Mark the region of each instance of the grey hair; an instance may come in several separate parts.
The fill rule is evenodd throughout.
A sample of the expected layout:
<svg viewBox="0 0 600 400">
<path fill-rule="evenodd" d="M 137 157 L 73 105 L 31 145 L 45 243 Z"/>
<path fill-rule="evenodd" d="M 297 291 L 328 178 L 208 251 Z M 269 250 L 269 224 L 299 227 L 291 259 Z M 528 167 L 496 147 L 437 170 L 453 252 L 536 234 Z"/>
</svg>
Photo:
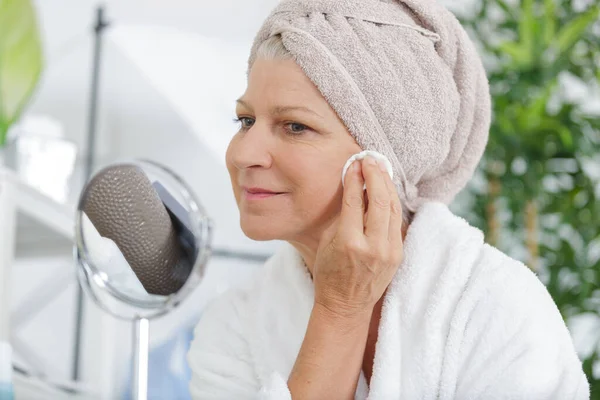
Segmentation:
<svg viewBox="0 0 600 400">
<path fill-rule="evenodd" d="M 256 58 L 261 58 L 267 60 L 281 60 L 292 59 L 292 55 L 285 46 L 282 39 L 281 35 L 274 35 L 263 41 L 257 50 L 256 54 Z"/>
<path fill-rule="evenodd" d="M 281 35 L 273 35 L 261 43 L 256 53 L 256 59 L 260 58 L 264 60 L 282 60 L 293 59 L 292 55 L 284 44 Z M 404 225 L 410 225 L 414 218 L 414 212 L 410 211 L 403 201 L 402 203 L 401 201 L 403 220 Z"/>
</svg>

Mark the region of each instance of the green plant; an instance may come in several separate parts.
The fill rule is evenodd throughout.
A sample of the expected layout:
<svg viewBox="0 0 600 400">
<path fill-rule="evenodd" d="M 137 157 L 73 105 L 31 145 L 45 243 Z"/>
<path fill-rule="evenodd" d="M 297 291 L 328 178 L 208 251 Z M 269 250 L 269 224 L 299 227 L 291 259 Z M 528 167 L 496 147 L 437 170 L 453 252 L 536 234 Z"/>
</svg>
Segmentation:
<svg viewBox="0 0 600 400">
<path fill-rule="evenodd" d="M 40 38 L 34 9 L 30 0 L 0 0 L 0 148 L 5 144 L 7 132 L 11 125 L 17 121 L 31 96 L 39 79 L 43 65 L 43 59 Z"/>
<path fill-rule="evenodd" d="M 597 87 L 600 80 L 600 22 L 597 1 L 586 7 L 572 0 L 516 0 L 510 3 L 503 0 L 480 0 L 473 15 L 459 15 L 459 19 L 477 44 L 486 65 L 493 101 L 493 113 L 489 144 L 475 179 L 463 196 L 468 207 L 455 210 L 486 232 L 488 242 L 524 262 L 535 271 L 548 288 L 565 320 L 584 313 L 600 315 L 600 173 L 594 169 L 600 166 L 600 117 L 586 110 L 585 104 L 569 95 L 564 82 L 569 81 L 585 88 Z M 599 350 L 584 359 L 584 368 L 592 387 L 592 398 L 600 399 L 600 377 L 593 374 L 593 365 L 600 363 Z M 600 350 L 600 331 L 597 346 Z"/>
</svg>

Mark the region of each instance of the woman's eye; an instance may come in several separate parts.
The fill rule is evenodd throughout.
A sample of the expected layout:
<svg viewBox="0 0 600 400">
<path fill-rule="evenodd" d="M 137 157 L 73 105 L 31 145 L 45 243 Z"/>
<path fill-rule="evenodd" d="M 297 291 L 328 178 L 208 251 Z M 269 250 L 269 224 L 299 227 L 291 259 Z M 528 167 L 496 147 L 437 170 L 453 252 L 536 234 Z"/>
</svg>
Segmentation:
<svg viewBox="0 0 600 400">
<path fill-rule="evenodd" d="M 288 123 L 287 126 L 288 126 L 288 130 L 293 134 L 299 134 L 303 132 L 308 129 L 306 126 L 298 123 Z"/>
<path fill-rule="evenodd" d="M 235 121 L 241 124 L 241 128 L 244 129 L 249 129 L 254 123 L 254 119 L 247 117 L 239 117 L 235 119 Z"/>
</svg>

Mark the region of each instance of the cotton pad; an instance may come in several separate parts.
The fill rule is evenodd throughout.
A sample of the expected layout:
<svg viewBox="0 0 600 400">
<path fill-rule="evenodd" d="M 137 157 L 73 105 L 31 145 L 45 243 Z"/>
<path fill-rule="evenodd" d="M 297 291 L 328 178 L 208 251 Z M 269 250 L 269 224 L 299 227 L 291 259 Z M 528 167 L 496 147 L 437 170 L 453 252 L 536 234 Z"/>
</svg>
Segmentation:
<svg viewBox="0 0 600 400">
<path fill-rule="evenodd" d="M 393 173 L 392 166 L 390 162 L 387 157 L 382 154 L 375 151 L 369 150 L 365 150 L 350 157 L 345 164 L 343 169 L 342 176 L 342 184 L 344 187 L 344 181 L 347 170 L 354 161 L 363 159 L 367 156 L 371 156 L 378 160 L 382 160 L 385 164 L 388 173 L 393 180 Z M 366 183 L 363 188 L 363 190 L 366 189 Z"/>
</svg>

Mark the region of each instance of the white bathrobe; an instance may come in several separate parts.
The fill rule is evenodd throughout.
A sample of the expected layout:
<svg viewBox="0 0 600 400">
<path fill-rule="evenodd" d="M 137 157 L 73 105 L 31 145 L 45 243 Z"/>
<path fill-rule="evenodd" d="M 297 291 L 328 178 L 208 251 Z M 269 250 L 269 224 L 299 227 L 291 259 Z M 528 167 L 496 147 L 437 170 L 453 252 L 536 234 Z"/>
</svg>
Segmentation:
<svg viewBox="0 0 600 400">
<path fill-rule="evenodd" d="M 363 400 L 420 399 L 460 400 L 475 399 L 572 400 L 589 399 L 589 387 L 567 329 L 555 304 L 544 286 L 526 266 L 484 243 L 483 233 L 449 211 L 446 205 L 433 202 L 424 205 L 415 216 L 404 243 L 405 260 L 390 284 L 384 300 L 370 388 L 361 373 L 355 398 Z M 314 287 L 297 250 L 285 243 L 250 283 L 242 288 L 231 291 L 210 304 L 198 324 L 188 357 L 192 373 L 190 388 L 193 399 L 291 399 L 286 383 L 302 343 L 313 303 Z"/>
</svg>

